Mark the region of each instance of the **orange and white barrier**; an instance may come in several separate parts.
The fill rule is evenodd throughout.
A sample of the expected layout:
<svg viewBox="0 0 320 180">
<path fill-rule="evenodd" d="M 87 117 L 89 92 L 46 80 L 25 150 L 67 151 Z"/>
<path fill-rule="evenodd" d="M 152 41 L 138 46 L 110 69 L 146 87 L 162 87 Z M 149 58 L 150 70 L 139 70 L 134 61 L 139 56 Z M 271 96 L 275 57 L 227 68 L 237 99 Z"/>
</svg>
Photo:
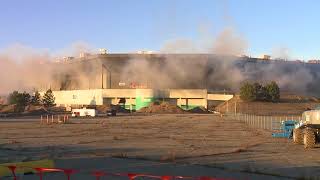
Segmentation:
<svg viewBox="0 0 320 180">
<path fill-rule="evenodd" d="M 62 123 L 64 124 L 68 122 L 69 120 L 69 115 L 41 115 L 40 120 L 40 124 L 47 124 Z"/>
<path fill-rule="evenodd" d="M 95 171 L 89 172 L 91 176 L 95 177 L 96 180 L 100 180 L 102 177 L 109 176 L 119 176 L 126 177 L 130 180 L 135 180 L 135 178 L 140 177 L 147 177 L 162 180 L 181 180 L 185 179 L 194 180 L 231 180 L 233 179 L 217 178 L 205 176 L 198 177 L 182 176 L 159 175 L 144 174 L 136 173 L 115 173 L 103 171 L 97 171 L 93 170 Z M 76 173 L 88 173 L 88 171 L 83 171 L 74 169 L 54 168 L 31 167 L 30 167 L 31 168 L 38 174 L 39 178 L 39 180 L 44 180 L 43 175 L 45 173 L 55 172 L 59 172 L 63 173 L 66 177 L 67 180 L 71 180 L 72 175 Z M 11 176 L 12 176 L 14 180 L 17 180 L 17 174 L 16 172 L 18 168 L 26 168 L 26 166 L 7 165 L 9 166 L 4 166 L 10 170 L 11 172 Z"/>
</svg>

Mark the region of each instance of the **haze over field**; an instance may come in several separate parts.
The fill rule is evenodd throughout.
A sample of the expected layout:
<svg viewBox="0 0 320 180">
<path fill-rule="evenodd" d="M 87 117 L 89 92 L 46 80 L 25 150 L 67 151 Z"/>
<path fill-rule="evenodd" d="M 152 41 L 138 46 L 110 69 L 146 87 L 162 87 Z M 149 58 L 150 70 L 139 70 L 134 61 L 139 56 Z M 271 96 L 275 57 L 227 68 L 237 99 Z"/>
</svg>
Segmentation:
<svg viewBox="0 0 320 180">
<path fill-rule="evenodd" d="M 261 29 L 272 31 L 269 27 L 261 28 L 257 31 L 253 28 L 247 31 L 243 26 L 247 24 L 237 14 L 239 10 L 233 7 L 243 6 L 234 2 L 207 2 L 207 7 L 202 7 L 203 11 L 197 11 L 198 15 L 194 15 L 195 19 L 190 19 L 190 24 L 186 23 L 187 15 L 181 8 L 189 9 L 193 3 L 170 2 L 170 4 L 162 3 L 155 5 L 149 4 L 150 6 L 159 8 L 159 12 L 152 11 L 152 13 L 159 13 L 159 21 L 134 21 L 138 24 L 153 27 L 143 37 L 132 34 L 136 32 L 145 31 L 145 26 L 135 26 L 130 29 L 120 27 L 116 33 L 113 29 L 106 29 L 107 25 L 102 21 L 97 25 L 95 21 L 84 19 L 82 28 L 77 28 L 77 31 L 73 31 L 73 27 L 63 28 L 65 33 L 76 32 L 78 36 L 71 41 L 69 37 L 59 33 L 59 29 L 52 33 L 53 36 L 60 35 L 56 40 L 68 39 L 67 47 L 63 48 L 66 43 L 60 43 L 53 48 L 49 45 L 44 44 L 51 38 L 51 34 L 43 38 L 41 33 L 32 35 L 40 42 L 42 48 L 38 48 L 30 41 L 22 41 L 27 43 L 14 43 L 21 40 L 15 39 L 4 44 L 0 43 L 0 94 L 7 94 L 14 90 L 27 91 L 48 89 L 54 85 L 56 89 L 75 89 L 92 87 L 100 88 L 100 62 L 94 61 L 89 63 L 85 66 L 81 65 L 75 65 L 67 66 L 49 63 L 56 61 L 57 57 L 72 56 L 78 57 L 81 52 L 87 52 L 96 53 L 99 46 L 105 47 L 112 52 L 119 52 L 114 50 L 120 43 L 122 47 L 131 45 L 130 51 L 124 47 L 122 53 L 133 52 L 139 48 L 154 50 L 158 53 L 172 53 L 183 54 L 206 53 L 224 56 L 209 62 L 201 57 L 185 61 L 181 64 L 181 59 L 188 59 L 188 55 L 173 58 L 168 56 L 161 66 L 142 58 L 133 57 L 131 61 L 121 69 L 121 79 L 128 82 L 138 81 L 149 82 L 152 88 L 173 88 L 181 86 L 185 86 L 186 82 L 193 87 L 197 88 L 226 89 L 237 91 L 242 82 L 248 80 L 255 80 L 264 82 L 274 80 L 278 82 L 282 89 L 302 93 L 315 94 L 318 89 L 319 74 L 316 68 L 305 67 L 304 65 L 280 65 L 273 63 L 255 66 L 251 65 L 235 66 L 235 56 L 257 54 L 254 50 L 265 44 L 269 44 L 269 48 L 265 48 L 258 53 L 271 54 L 273 58 L 279 58 L 293 61 L 303 49 L 291 48 L 291 44 L 278 42 L 273 36 L 285 36 L 289 33 L 275 31 L 272 37 L 264 34 L 252 37 L 254 33 L 262 33 Z M 152 39 L 152 45 L 146 43 L 142 48 L 136 45 L 145 39 Z M 39 6 L 49 11 L 62 7 L 44 5 L 40 3 Z M 68 13 L 65 17 L 53 22 L 65 24 L 66 19 L 74 16 Z M 119 23 L 126 19 L 118 13 L 119 17 L 111 16 L 110 22 L 117 18 Z M 86 24 L 93 23 L 88 30 L 89 34 L 81 32 Z M 217 8 L 216 14 L 199 16 L 206 11 L 210 12 Z M 117 34 L 112 36 L 117 40 L 102 41 L 107 37 L 111 36 L 109 32 Z M 6 27 L 19 30 L 23 28 L 12 28 L 13 23 L 5 21 Z M 16 13 L 9 11 L 5 15 L 15 19 Z M 15 35 L 24 40 L 28 35 L 21 36 L 25 31 Z M 34 27 L 47 28 L 41 23 L 48 23 L 42 21 Z M 140 11 L 133 11 L 132 16 L 141 16 Z M 101 14 L 92 13 L 89 17 L 100 17 Z M 97 28 L 104 29 L 103 33 L 96 34 Z M 265 37 L 264 41 L 257 45 L 257 40 Z M 94 44 L 94 37 L 100 41 Z M 118 27 L 118 23 L 113 23 L 114 27 Z M 91 82 L 89 86 L 82 82 Z M 76 22 L 79 18 L 71 18 Z M 290 3 L 295 8 L 296 3 Z M 190 8 L 191 15 L 194 8 Z M 83 16 L 76 13 L 76 17 Z M 12 32 L 7 31 L 9 37 Z M 251 12 L 255 13 L 254 7 Z M 259 10 L 260 14 L 265 12 Z M 37 37 L 42 38 L 41 42 Z M 267 3 L 265 7 L 271 5 Z M 128 38 L 123 40 L 123 36 Z M 298 40 L 300 36 L 295 36 Z M 197 5 L 202 4 L 193 2 Z M 127 11 L 131 12 L 134 8 Z M 24 5 L 28 7 L 29 3 Z M 36 31 L 27 31 L 31 33 Z"/>
</svg>

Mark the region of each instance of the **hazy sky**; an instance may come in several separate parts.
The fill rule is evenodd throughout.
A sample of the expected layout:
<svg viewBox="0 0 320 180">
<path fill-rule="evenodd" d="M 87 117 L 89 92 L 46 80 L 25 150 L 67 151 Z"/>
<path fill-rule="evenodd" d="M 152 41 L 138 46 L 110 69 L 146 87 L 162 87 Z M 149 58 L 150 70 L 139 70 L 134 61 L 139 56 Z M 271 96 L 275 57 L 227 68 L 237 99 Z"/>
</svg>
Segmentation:
<svg viewBox="0 0 320 180">
<path fill-rule="evenodd" d="M 213 36 L 227 26 L 232 26 L 249 44 L 248 55 L 270 54 L 278 49 L 289 49 L 290 56 L 303 59 L 320 58 L 320 22 L 320 16 L 318 12 L 320 7 L 320 1 L 314 0 L 220 0 L 100 0 L 0 0 L 0 50 L 16 43 L 20 43 L 35 48 L 47 49 L 54 51 L 61 49 L 77 41 L 83 41 L 96 48 L 104 47 L 112 52 L 124 52 L 140 50 L 159 50 L 168 40 L 183 38 L 195 40 L 207 33 Z"/>
</svg>

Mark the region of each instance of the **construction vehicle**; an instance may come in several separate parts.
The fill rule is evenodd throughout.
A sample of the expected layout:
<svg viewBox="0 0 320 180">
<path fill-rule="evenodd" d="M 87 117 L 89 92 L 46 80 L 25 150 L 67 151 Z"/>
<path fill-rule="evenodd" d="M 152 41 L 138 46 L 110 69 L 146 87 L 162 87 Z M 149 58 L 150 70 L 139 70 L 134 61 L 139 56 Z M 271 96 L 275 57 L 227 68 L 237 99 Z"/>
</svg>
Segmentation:
<svg viewBox="0 0 320 180">
<path fill-rule="evenodd" d="M 313 148 L 320 140 L 320 111 L 318 108 L 317 110 L 313 110 L 305 111 L 302 115 L 302 120 L 296 124 L 294 129 L 293 132 L 293 142 L 297 144 L 303 144 L 305 149 L 306 148 Z"/>
<path fill-rule="evenodd" d="M 272 133 L 272 137 L 281 138 L 292 138 L 292 134 L 293 130 L 294 129 L 296 124 L 297 124 L 297 121 L 293 120 L 285 120 L 287 121 L 282 121 L 280 125 L 280 128 L 276 130 L 278 130 L 280 131 L 276 133 Z"/>
</svg>

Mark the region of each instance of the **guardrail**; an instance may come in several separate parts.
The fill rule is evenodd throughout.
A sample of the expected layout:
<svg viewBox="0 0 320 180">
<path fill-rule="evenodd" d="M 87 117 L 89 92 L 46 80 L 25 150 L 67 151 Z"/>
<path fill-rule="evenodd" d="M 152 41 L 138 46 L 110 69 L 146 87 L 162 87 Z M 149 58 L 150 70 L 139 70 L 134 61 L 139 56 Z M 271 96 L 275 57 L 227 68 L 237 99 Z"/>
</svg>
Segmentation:
<svg viewBox="0 0 320 180">
<path fill-rule="evenodd" d="M 302 116 L 289 116 L 291 115 L 283 116 L 266 116 L 260 115 L 246 114 L 242 114 L 236 113 L 238 114 L 229 114 L 228 116 L 233 119 L 238 120 L 245 123 L 246 124 L 251 127 L 256 128 L 268 130 L 272 130 L 271 131 L 280 129 L 281 123 L 281 122 L 289 120 L 298 121 L 302 120 Z"/>
</svg>

